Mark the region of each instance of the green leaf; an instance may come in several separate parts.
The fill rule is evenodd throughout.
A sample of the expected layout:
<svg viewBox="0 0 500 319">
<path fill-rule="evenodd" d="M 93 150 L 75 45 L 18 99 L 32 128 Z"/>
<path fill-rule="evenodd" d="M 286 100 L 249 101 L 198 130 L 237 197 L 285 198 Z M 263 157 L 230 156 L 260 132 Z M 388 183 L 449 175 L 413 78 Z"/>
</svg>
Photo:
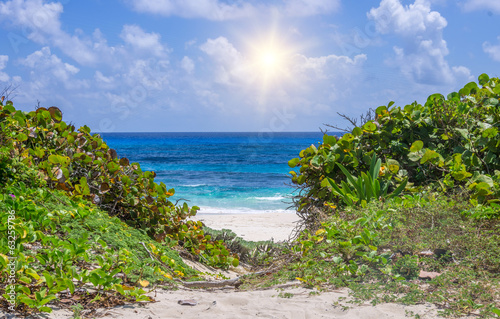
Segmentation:
<svg viewBox="0 0 500 319">
<path fill-rule="evenodd" d="M 489 82 L 489 77 L 488 75 L 483 73 L 484 74 L 481 74 L 478 78 L 478 80 L 479 84 L 483 86 Z"/>
<path fill-rule="evenodd" d="M 311 162 L 311 165 L 316 167 L 320 167 L 322 162 L 323 162 L 323 157 L 319 155 L 317 155 L 312 158 L 310 164 Z"/>
<path fill-rule="evenodd" d="M 57 164 L 63 167 L 67 167 L 68 166 L 70 162 L 70 158 L 66 156 L 56 155 L 53 154 L 48 157 L 48 161 L 53 164 Z"/>
<path fill-rule="evenodd" d="M 475 176 L 473 180 L 477 183 L 484 183 L 488 185 L 488 186 L 493 188 L 494 187 L 494 183 L 492 178 L 490 176 L 484 175 L 477 175 L 479 176 Z"/>
<path fill-rule="evenodd" d="M 455 179 L 459 181 L 464 180 L 464 179 L 469 177 L 473 175 L 472 174 L 466 171 L 459 171 L 461 172 L 456 172 L 452 173 L 452 175 Z"/>
<path fill-rule="evenodd" d="M 413 142 L 410 148 L 410 152 L 416 152 L 420 151 L 423 147 L 424 144 L 423 143 L 421 140 L 416 140 L 418 141 Z"/>
<path fill-rule="evenodd" d="M 28 138 L 29 137 L 25 134 L 21 133 L 19 133 L 16 138 L 17 138 L 18 141 L 22 142 L 27 140 Z"/>
<path fill-rule="evenodd" d="M 459 128 L 455 129 L 463 138 L 468 139 L 469 135 L 469 131 L 466 129 L 457 129 Z"/>
<path fill-rule="evenodd" d="M 114 162 L 109 162 L 107 165 L 108 170 L 112 173 L 113 173 L 120 169 L 120 165 Z"/>
<path fill-rule="evenodd" d="M 44 306 L 45 307 L 40 307 L 39 310 L 41 312 L 51 313 L 53 311 L 52 308 Z"/>
<path fill-rule="evenodd" d="M 493 308 L 491 311 L 495 314 L 500 317 L 500 309 L 496 308 Z"/>
<path fill-rule="evenodd" d="M 366 192 L 366 200 L 369 202 L 372 198 L 376 198 L 377 197 L 371 176 L 366 174 L 367 173 L 362 172 L 361 175 L 362 179 L 363 179 Z"/>
<path fill-rule="evenodd" d="M 386 107 L 388 106 L 380 106 L 376 108 L 375 112 L 377 115 L 381 115 L 386 112 L 388 108 Z"/>
<path fill-rule="evenodd" d="M 487 138 L 493 138 L 497 136 L 498 134 L 498 129 L 495 127 L 490 127 L 483 131 L 482 136 L 482 137 Z"/>
<path fill-rule="evenodd" d="M 18 279 L 18 280 L 24 283 L 29 284 L 31 283 L 31 279 L 25 276 L 23 276 Z"/>
<path fill-rule="evenodd" d="M 363 125 L 363 129 L 367 132 L 369 132 L 371 133 L 376 131 L 377 130 L 377 126 L 371 121 L 368 122 Z"/>
<path fill-rule="evenodd" d="M 323 143 L 332 146 L 336 144 L 337 140 L 338 139 L 334 136 L 329 135 L 325 134 L 323 136 Z"/>
<path fill-rule="evenodd" d="M 397 174 L 400 168 L 399 162 L 393 159 L 388 159 L 387 162 L 388 168 L 391 173 L 396 174 Z"/>
<path fill-rule="evenodd" d="M 34 278 L 36 280 L 40 280 L 40 277 L 33 269 L 29 268 L 27 269 L 25 269 L 25 273 L 30 276 Z"/>
<path fill-rule="evenodd" d="M 399 196 L 399 195 L 405 188 L 407 184 L 408 180 L 409 179 L 405 179 L 390 195 L 389 197 L 392 198 Z"/>
<path fill-rule="evenodd" d="M 342 138 L 344 140 L 348 142 L 352 142 L 354 139 L 354 135 L 350 133 L 347 133 L 343 135 Z"/>
<path fill-rule="evenodd" d="M 423 164 L 430 160 L 434 159 L 435 158 L 439 158 L 439 154 L 433 150 L 427 149 L 422 158 L 420 161 L 421 164 Z"/>
<path fill-rule="evenodd" d="M 347 178 L 350 184 L 357 190 L 357 194 L 360 195 L 362 192 L 358 185 L 357 180 L 342 164 L 338 163 L 337 164 Z"/>
<path fill-rule="evenodd" d="M 234 267 L 238 267 L 239 263 L 239 259 L 235 258 L 232 260 L 232 266 Z"/>
<path fill-rule="evenodd" d="M 363 130 L 359 127 L 355 127 L 352 132 L 352 135 L 356 137 L 358 137 L 362 135 L 363 134 Z"/>
<path fill-rule="evenodd" d="M 422 157 L 422 154 L 419 152 L 413 152 L 415 153 L 410 153 L 409 152 L 408 157 L 411 161 L 415 162 L 419 161 Z"/>
<path fill-rule="evenodd" d="M 376 180 L 378 177 L 380 171 L 381 165 L 381 160 L 376 158 L 376 157 L 375 153 L 374 153 L 371 160 L 370 167 L 369 171 L 372 178 L 372 180 Z"/>
</svg>

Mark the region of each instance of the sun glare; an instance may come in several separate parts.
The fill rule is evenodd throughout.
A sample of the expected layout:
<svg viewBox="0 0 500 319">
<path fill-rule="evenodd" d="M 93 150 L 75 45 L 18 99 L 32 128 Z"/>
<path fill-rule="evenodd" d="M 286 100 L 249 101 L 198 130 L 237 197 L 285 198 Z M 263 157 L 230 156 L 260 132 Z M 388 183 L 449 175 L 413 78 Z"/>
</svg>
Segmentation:
<svg viewBox="0 0 500 319">
<path fill-rule="evenodd" d="M 264 81 L 266 85 L 272 82 L 282 80 L 287 72 L 289 53 L 285 48 L 282 49 L 275 45 L 263 42 L 254 46 L 253 68 L 256 75 Z"/>
<path fill-rule="evenodd" d="M 271 51 L 266 52 L 262 53 L 261 58 L 261 63 L 266 67 L 272 67 L 276 65 L 277 63 L 277 58 L 275 53 Z"/>
<path fill-rule="evenodd" d="M 253 34 L 246 34 L 243 36 L 245 47 L 242 54 L 245 58 L 245 72 L 251 84 L 250 89 L 257 88 L 259 93 L 257 97 L 262 105 L 269 99 L 275 98 L 273 94 L 282 90 L 290 85 L 295 85 L 297 78 L 293 76 L 296 65 L 297 57 L 305 46 L 294 41 L 295 33 L 288 31 L 279 30 L 276 21 L 274 25 L 266 29 L 262 29 Z"/>
</svg>

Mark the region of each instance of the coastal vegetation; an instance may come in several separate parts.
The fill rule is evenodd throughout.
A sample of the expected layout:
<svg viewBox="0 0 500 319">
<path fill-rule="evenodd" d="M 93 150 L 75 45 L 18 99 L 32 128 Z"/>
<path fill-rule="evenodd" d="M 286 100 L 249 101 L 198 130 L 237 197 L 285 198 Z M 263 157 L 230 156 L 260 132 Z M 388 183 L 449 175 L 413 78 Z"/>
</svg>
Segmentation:
<svg viewBox="0 0 500 319">
<path fill-rule="evenodd" d="M 295 198 L 297 211 L 305 228 L 290 251 L 298 256 L 296 260 L 285 267 L 281 275 L 289 279 L 296 277 L 310 287 L 345 286 L 352 288 L 358 300 L 369 299 L 374 303 L 392 301 L 407 303 L 431 302 L 442 308 L 443 314 L 493 316 L 500 315 L 500 175 L 500 80 L 483 74 L 479 76 L 479 84 L 472 82 L 445 97 L 440 94 L 431 94 L 423 106 L 416 102 L 401 108 L 392 103 L 376 108 L 373 118 L 339 138 L 325 134 L 322 144 L 310 146 L 299 153 L 300 157 L 288 161 L 291 168 L 299 168 L 290 173 L 299 193 Z"/>
<path fill-rule="evenodd" d="M 268 287 L 293 281 L 310 288 L 312 293 L 339 287 L 351 287 L 352 299 L 336 304 L 342 307 L 368 300 L 373 304 L 384 302 L 416 303 L 429 302 L 437 305 L 443 315 L 493 317 L 500 314 L 500 80 L 483 74 L 460 90 L 446 96 L 432 94 L 422 106 L 416 102 L 401 108 L 393 103 L 375 108 L 373 116 L 339 138 L 325 133 L 322 142 L 302 150 L 299 157 L 289 160 L 291 182 L 297 187 L 294 202 L 301 221 L 295 240 L 285 243 L 249 243 L 238 238 L 229 230 L 215 231 L 189 219 L 199 208 L 178 205 L 170 200 L 175 190 L 154 181 L 155 173 L 141 170 L 140 165 L 120 156 L 86 126 L 78 129 L 62 120 L 62 112 L 56 107 L 25 112 L 15 109 L 11 101 L 0 102 L 0 213 L 0 281 L 1 307 L 24 313 L 52 311 L 51 306 L 76 304 L 88 309 L 131 302 L 148 302 L 147 290 L 156 286 L 173 288 L 180 282 L 200 279 L 200 274 L 186 265 L 179 256 L 190 256 L 210 266 L 225 269 L 243 262 L 254 267 L 258 274 L 243 277 L 240 289 Z"/>
<path fill-rule="evenodd" d="M 42 108 L 29 112 L 18 111 L 11 101 L 6 101 L 2 97 L 0 105 L 0 177 L 2 194 L 0 200 L 1 215 L 0 236 L 0 286 L 3 308 L 26 313 L 35 310 L 50 313 L 52 304 L 63 301 L 65 291 L 82 305 L 93 301 L 95 306 L 112 305 L 125 302 L 151 300 L 144 289 L 154 282 L 196 278 L 197 274 L 179 259 L 179 252 L 194 256 L 209 265 L 221 268 L 238 265 L 239 261 L 236 254 L 230 252 L 222 241 L 215 241 L 203 232 L 201 223 L 188 220 L 199 208 L 177 205 L 168 199 L 175 193 L 163 183 L 154 183 L 155 172 L 141 171 L 140 163 L 130 163 L 127 158 L 119 158 L 115 150 L 109 148 L 99 135 L 93 135 L 86 125 L 78 129 L 62 120 L 62 113 L 58 107 Z M 87 289 L 90 284 L 93 290 L 90 294 Z"/>
</svg>

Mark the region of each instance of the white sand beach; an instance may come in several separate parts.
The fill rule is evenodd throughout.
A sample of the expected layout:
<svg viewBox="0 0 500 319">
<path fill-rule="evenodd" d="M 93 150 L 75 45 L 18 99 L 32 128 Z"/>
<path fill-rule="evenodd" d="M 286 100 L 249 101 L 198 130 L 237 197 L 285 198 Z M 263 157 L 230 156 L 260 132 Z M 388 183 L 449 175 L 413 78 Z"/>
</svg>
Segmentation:
<svg viewBox="0 0 500 319">
<path fill-rule="evenodd" d="M 268 213 L 244 213 L 230 214 L 208 213 L 199 213 L 192 219 L 201 221 L 207 226 L 216 230 L 227 229 L 231 230 L 244 239 L 250 241 L 263 241 L 273 239 L 275 242 L 287 240 L 295 227 L 299 217 L 293 212 L 272 212 Z"/>
</svg>

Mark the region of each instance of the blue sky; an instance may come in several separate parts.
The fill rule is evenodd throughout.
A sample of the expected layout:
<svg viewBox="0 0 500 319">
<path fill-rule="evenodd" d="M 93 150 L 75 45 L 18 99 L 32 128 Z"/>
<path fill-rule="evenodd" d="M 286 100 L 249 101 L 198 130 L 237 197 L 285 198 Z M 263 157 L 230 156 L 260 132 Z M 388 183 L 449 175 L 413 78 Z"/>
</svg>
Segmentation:
<svg viewBox="0 0 500 319">
<path fill-rule="evenodd" d="M 367 110 L 394 101 L 400 106 L 416 101 L 423 103 L 428 95 L 439 92 L 445 94 L 457 90 L 483 73 L 498 77 L 500 62 L 500 0 L 356 0 L 111 0 L 61 1 L 25 0 L 0 1 L 0 89 L 10 84 L 18 86 L 13 99 L 18 109 L 33 110 L 39 100 L 41 106 L 57 106 L 63 110 L 65 121 L 89 126 L 95 131 L 316 131 L 326 123 L 344 125 L 337 112 L 356 117 Z"/>
</svg>

